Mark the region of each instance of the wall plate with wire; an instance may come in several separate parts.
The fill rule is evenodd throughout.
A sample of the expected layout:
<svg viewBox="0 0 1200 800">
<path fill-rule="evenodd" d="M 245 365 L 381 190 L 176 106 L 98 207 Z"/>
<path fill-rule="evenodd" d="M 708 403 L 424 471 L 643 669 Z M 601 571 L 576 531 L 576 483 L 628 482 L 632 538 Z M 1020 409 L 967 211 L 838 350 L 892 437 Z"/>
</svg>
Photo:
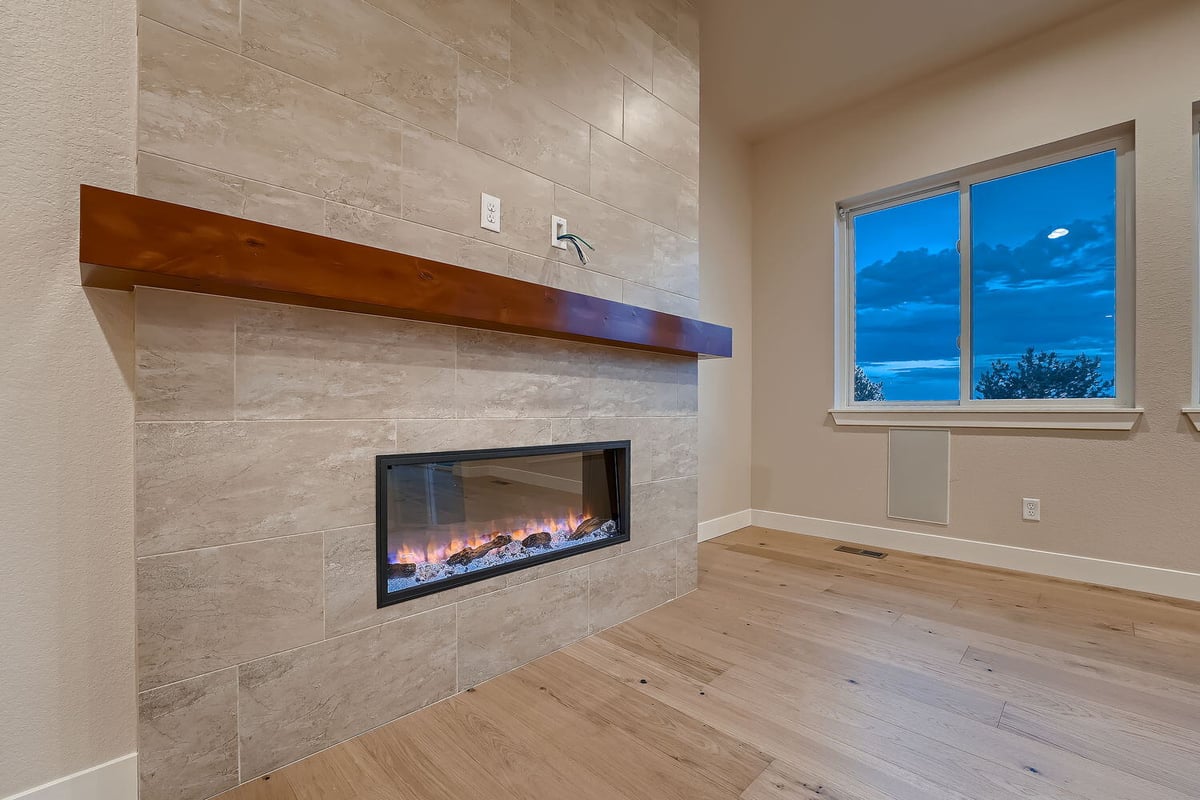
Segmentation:
<svg viewBox="0 0 1200 800">
<path fill-rule="evenodd" d="M 557 216 L 551 216 L 551 223 L 550 242 L 553 247 L 563 250 L 567 250 L 568 246 L 566 241 L 558 238 L 567 233 L 567 222 L 564 218 Z"/>
</svg>

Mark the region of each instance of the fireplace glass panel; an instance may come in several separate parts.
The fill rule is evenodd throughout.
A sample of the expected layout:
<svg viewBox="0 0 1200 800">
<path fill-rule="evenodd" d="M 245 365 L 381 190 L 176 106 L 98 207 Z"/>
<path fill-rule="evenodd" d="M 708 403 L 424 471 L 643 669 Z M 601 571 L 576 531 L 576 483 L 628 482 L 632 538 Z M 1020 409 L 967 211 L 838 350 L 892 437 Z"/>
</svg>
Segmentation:
<svg viewBox="0 0 1200 800">
<path fill-rule="evenodd" d="M 628 540 L 628 442 L 603 443 L 403 456 L 378 457 L 379 601 L 380 606 Z"/>
</svg>

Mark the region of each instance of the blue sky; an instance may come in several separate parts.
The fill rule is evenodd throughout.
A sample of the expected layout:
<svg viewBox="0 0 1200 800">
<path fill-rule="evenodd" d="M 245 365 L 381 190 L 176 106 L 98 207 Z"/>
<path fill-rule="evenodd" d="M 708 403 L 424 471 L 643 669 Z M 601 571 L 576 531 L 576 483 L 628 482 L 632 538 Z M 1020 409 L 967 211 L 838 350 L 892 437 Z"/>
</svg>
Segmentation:
<svg viewBox="0 0 1200 800">
<path fill-rule="evenodd" d="M 1054 350 L 1066 358 L 1082 353 L 1101 357 L 1100 371 L 1107 380 L 1113 377 L 1115 341 L 1115 152 L 1107 152 L 971 186 L 973 336 L 976 355 L 971 384 L 996 359 L 1013 360 L 1027 348 Z M 887 400 L 958 400 L 960 268 L 956 245 L 959 234 L 959 194 L 954 192 L 855 217 L 856 327 L 856 362 L 872 379 L 882 381 Z M 1051 240 L 1049 233 L 1061 227 L 1069 232 Z"/>
</svg>

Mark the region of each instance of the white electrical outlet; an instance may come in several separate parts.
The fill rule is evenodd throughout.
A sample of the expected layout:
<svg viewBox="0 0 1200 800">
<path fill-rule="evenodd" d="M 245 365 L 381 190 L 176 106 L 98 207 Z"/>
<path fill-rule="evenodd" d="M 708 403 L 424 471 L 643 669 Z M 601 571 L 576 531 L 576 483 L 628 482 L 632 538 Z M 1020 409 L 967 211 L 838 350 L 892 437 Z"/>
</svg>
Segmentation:
<svg viewBox="0 0 1200 800">
<path fill-rule="evenodd" d="M 501 202 L 500 198 L 485 193 L 481 193 L 481 228 L 497 232 L 501 232 Z"/>
<path fill-rule="evenodd" d="M 1027 521 L 1040 521 L 1040 499 L 1028 498 L 1023 498 L 1022 503 L 1022 518 Z"/>
<path fill-rule="evenodd" d="M 558 238 L 567 233 L 567 222 L 564 218 L 557 216 L 551 216 L 550 241 L 551 246 L 563 250 L 568 250 L 567 241 Z"/>
</svg>

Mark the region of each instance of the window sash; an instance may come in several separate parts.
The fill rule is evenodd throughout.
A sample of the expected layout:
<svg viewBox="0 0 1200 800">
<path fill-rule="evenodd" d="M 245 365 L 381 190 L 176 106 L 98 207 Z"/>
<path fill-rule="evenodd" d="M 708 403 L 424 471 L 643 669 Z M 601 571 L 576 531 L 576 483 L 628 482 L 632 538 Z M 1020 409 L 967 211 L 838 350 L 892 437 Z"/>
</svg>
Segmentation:
<svg viewBox="0 0 1200 800">
<path fill-rule="evenodd" d="M 838 279 L 834 287 L 837 316 L 835 335 L 835 409 L 970 408 L 983 411 L 1005 408 L 1132 408 L 1134 395 L 1133 171 L 1133 130 L 1123 126 L 997 159 L 853 199 L 837 205 L 837 249 Z M 1112 150 L 1116 150 L 1116 229 L 1115 398 L 975 399 L 973 386 L 971 237 L 970 190 L 972 185 Z M 855 401 L 853 389 L 856 307 L 854 257 L 854 219 L 859 216 L 950 192 L 958 191 L 960 205 L 958 246 L 960 263 L 959 401 Z"/>
</svg>

